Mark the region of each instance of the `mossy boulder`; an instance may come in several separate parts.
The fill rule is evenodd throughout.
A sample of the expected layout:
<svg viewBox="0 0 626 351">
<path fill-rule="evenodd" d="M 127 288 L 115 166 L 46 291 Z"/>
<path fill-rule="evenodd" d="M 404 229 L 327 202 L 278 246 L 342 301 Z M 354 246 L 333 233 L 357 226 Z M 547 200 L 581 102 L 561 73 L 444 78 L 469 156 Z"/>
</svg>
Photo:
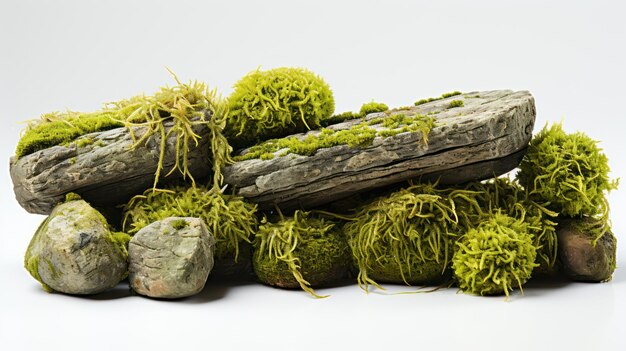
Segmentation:
<svg viewBox="0 0 626 351">
<path fill-rule="evenodd" d="M 311 288 L 331 286 L 340 282 L 349 277 L 353 265 L 346 239 L 335 222 L 316 217 L 306 212 L 296 211 L 293 217 L 283 218 L 274 223 L 266 222 L 261 224 L 255 238 L 255 250 L 253 256 L 253 268 L 260 281 L 266 284 L 282 288 L 292 289 L 301 288 L 315 296 L 320 297 Z"/>
<path fill-rule="evenodd" d="M 558 258 L 562 272 L 571 280 L 590 282 L 600 282 L 610 280 L 616 267 L 616 247 L 617 241 L 610 229 L 606 227 L 607 223 L 590 218 L 579 218 L 577 219 L 563 219 L 557 228 L 558 244 Z"/>
<path fill-rule="evenodd" d="M 124 234 L 111 232 L 104 217 L 86 202 L 82 200 L 72 200 L 55 207 L 49 217 L 44 220 L 33 237 L 25 255 L 25 267 L 34 278 L 40 282 L 46 291 L 56 291 L 69 294 L 95 294 L 113 288 L 127 276 L 127 254 L 126 243 L 129 237 Z"/>
<path fill-rule="evenodd" d="M 198 217 L 204 222 L 216 239 L 215 252 L 215 265 L 214 274 L 221 277 L 234 278 L 248 278 L 252 275 L 251 262 L 251 241 L 258 224 L 256 212 L 257 207 L 241 197 L 222 193 L 218 189 L 202 186 L 188 187 L 180 185 L 168 187 L 162 191 L 147 190 L 144 194 L 133 198 L 124 209 L 124 229 L 133 235 L 151 223 L 170 217 Z"/>
</svg>

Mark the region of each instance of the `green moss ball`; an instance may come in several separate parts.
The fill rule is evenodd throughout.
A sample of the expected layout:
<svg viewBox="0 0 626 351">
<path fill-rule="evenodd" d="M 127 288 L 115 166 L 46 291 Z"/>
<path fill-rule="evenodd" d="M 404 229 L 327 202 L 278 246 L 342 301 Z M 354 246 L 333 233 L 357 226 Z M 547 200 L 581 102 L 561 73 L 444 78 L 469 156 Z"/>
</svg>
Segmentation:
<svg viewBox="0 0 626 351">
<path fill-rule="evenodd" d="M 283 218 L 274 223 L 268 222 L 261 224 L 255 238 L 253 260 L 254 271 L 261 282 L 273 286 L 290 289 L 301 288 L 319 298 L 312 288 L 334 285 L 348 277 L 352 268 L 352 261 L 346 239 L 336 223 L 320 218 L 315 217 L 306 212 L 296 211 L 293 217 Z"/>
<path fill-rule="evenodd" d="M 203 220 L 216 239 L 215 256 L 215 266 L 211 275 L 232 276 L 251 274 L 251 242 L 258 225 L 256 213 L 257 206 L 246 201 L 242 197 L 220 193 L 216 190 L 200 186 L 194 187 L 175 186 L 159 191 L 147 190 L 144 194 L 131 199 L 124 209 L 124 230 L 133 235 L 144 227 L 156 221 L 171 217 L 195 217 Z"/>
<path fill-rule="evenodd" d="M 460 288 L 464 291 L 479 295 L 493 295 L 508 294 L 515 286 L 520 288 L 530 277 L 533 270 L 536 266 L 536 248 L 533 243 L 532 235 L 528 233 L 526 223 L 498 212 L 476 228 L 470 229 L 457 243 L 458 249 L 453 256 L 452 263 L 455 278 Z"/>
<path fill-rule="evenodd" d="M 254 71 L 245 76 L 235 84 L 234 91 L 228 99 L 229 113 L 225 133 L 235 148 L 239 148 L 272 138 L 276 138 L 317 128 L 323 120 L 328 119 L 334 111 L 334 98 L 331 90 L 324 80 L 310 71 L 302 68 L 290 68 L 285 67 L 264 71 Z"/>
<path fill-rule="evenodd" d="M 519 166 L 520 170 L 517 177 L 521 185 L 527 189 L 531 195 L 550 203 L 549 208 L 567 216 L 593 215 L 604 211 L 606 207 L 605 192 L 617 188 L 617 182 L 609 179 L 609 168 L 607 158 L 595 141 L 583 133 L 566 134 L 563 130 L 561 124 L 554 124 L 550 128 L 546 127 L 532 139 L 527 153 Z"/>
<path fill-rule="evenodd" d="M 358 283 L 367 292 L 370 285 L 380 288 L 379 283 L 389 283 L 413 285 L 439 284 L 445 277 L 445 273 L 451 256 L 457 229 L 457 220 L 454 204 L 446 192 L 437 190 L 431 185 L 416 185 L 379 198 L 364 206 L 357 215 L 356 219 L 345 225 L 345 230 L 354 258 L 359 270 Z"/>
</svg>

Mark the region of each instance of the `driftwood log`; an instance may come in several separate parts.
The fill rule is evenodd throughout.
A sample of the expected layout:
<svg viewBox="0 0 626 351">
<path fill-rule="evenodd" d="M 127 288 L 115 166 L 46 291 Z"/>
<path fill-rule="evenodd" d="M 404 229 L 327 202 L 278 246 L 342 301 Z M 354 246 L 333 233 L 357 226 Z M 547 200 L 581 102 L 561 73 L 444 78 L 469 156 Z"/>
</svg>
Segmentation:
<svg viewBox="0 0 626 351">
<path fill-rule="evenodd" d="M 408 132 L 385 138 L 377 137 L 370 146 L 353 148 L 345 145 L 321 149 L 311 156 L 292 154 L 280 157 L 281 151 L 276 152 L 277 157 L 269 160 L 254 159 L 237 162 L 224 169 L 225 181 L 236 188 L 239 194 L 267 209 L 277 205 L 282 209 L 297 208 L 312 208 L 356 193 L 389 185 L 410 179 L 439 180 L 440 184 L 454 184 L 485 179 L 503 174 L 517 167 L 523 156 L 532 134 L 536 114 L 534 100 L 528 91 L 499 90 L 467 93 L 396 111 L 368 115 L 365 120 L 402 113 L 430 114 L 437 119 L 437 126 L 430 131 L 427 144 L 422 143 L 423 135 L 419 132 Z M 337 124 L 329 127 L 336 130 L 347 129 L 362 121 L 358 119 Z M 452 100 L 463 100 L 463 107 L 449 108 Z M 307 134 L 319 132 L 312 131 L 306 134 L 295 135 L 304 138 Z"/>
<path fill-rule="evenodd" d="M 452 184 L 488 178 L 505 173 L 516 167 L 523 156 L 532 133 L 535 115 L 534 99 L 529 92 L 489 91 L 464 94 L 389 113 L 408 113 L 430 114 L 437 118 L 437 126 L 431 130 L 426 146 L 420 132 L 407 132 L 384 138 L 378 137 L 368 147 L 352 148 L 344 145 L 319 150 L 311 156 L 291 154 L 267 160 L 256 159 L 237 162 L 224 169 L 225 181 L 236 189 L 238 193 L 266 209 L 278 205 L 282 208 L 311 208 L 343 198 L 355 193 L 386 186 L 409 179 L 438 180 L 443 184 Z M 67 145 L 54 146 L 10 161 L 10 172 L 17 201 L 30 213 L 47 214 L 69 192 L 75 192 L 98 208 L 125 203 L 131 197 L 152 186 L 158 162 L 160 138 L 152 136 L 146 144 L 133 148 L 133 139 L 125 127 L 107 131 L 88 134 Z M 204 136 L 197 147 L 189 149 L 189 168 L 195 178 L 203 178 L 211 173 L 209 138 Z M 162 176 L 175 165 L 175 135 L 168 137 Z M 328 127 L 337 130 L 349 128 L 362 120 L 354 120 Z M 197 125 L 195 131 L 199 135 L 209 135 L 207 126 Z M 464 107 L 448 108 L 451 100 L 463 100 Z M 386 116 L 385 112 L 367 115 L 366 120 Z M 180 172 L 173 172 L 166 180 L 175 180 L 181 177 Z M 135 136 L 141 136 L 146 129 L 134 127 Z M 295 135 L 305 138 L 308 133 Z"/>
<path fill-rule="evenodd" d="M 108 131 L 93 133 L 82 136 L 70 144 L 51 147 L 19 158 L 11 157 L 10 162 L 10 173 L 14 186 L 14 193 L 20 205 L 30 213 L 49 214 L 54 206 L 64 199 L 65 194 L 75 192 L 96 207 L 106 207 L 125 203 L 133 196 L 152 186 L 157 168 L 160 149 L 160 136 L 156 135 L 147 139 L 147 143 L 133 148 L 134 142 L 127 128 L 117 128 Z M 200 139 L 197 148 L 193 142 L 189 153 L 188 162 L 190 173 L 196 178 L 206 177 L 211 171 L 209 155 L 210 148 L 208 137 Z M 167 139 L 161 178 L 169 181 L 182 178 L 180 171 L 174 171 L 168 177 L 164 176 L 174 167 L 176 159 L 175 147 L 177 138 L 174 132 Z M 210 135 L 207 125 L 194 125 L 194 131 L 199 135 Z M 145 133 L 146 127 L 133 127 L 134 134 L 138 138 Z M 167 132 L 172 126 L 166 122 L 165 127 Z"/>
</svg>

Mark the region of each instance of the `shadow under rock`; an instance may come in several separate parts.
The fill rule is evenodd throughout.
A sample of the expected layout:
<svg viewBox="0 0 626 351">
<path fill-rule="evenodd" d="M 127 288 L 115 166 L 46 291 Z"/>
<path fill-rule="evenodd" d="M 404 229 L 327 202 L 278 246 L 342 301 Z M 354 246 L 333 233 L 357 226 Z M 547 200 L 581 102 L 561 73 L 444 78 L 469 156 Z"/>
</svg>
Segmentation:
<svg viewBox="0 0 626 351">
<path fill-rule="evenodd" d="M 558 275 L 549 275 L 534 277 L 527 282 L 523 287 L 524 297 L 542 296 L 543 295 L 550 291 L 555 291 L 566 287 L 574 283 L 570 280 L 564 276 L 556 274 Z"/>
<path fill-rule="evenodd" d="M 227 279 L 221 278 L 221 279 L 209 277 L 202 291 L 198 294 L 185 298 L 174 300 L 189 304 L 194 304 L 207 303 L 224 298 L 230 290 L 238 287 L 256 284 L 254 281 L 246 280 Z"/>
<path fill-rule="evenodd" d="M 80 297 L 90 300 L 102 301 L 105 300 L 114 300 L 129 297 L 133 295 L 128 283 L 127 279 L 121 282 L 114 288 L 98 294 L 81 296 Z M 77 295 L 70 295 L 73 296 L 79 296 Z"/>
</svg>

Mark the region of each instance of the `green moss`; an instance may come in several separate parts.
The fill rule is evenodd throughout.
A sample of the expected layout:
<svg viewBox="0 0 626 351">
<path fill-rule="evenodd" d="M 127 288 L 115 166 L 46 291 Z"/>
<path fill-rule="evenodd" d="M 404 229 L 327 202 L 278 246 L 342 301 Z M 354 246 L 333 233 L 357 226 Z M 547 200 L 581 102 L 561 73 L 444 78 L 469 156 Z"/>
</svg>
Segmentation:
<svg viewBox="0 0 626 351">
<path fill-rule="evenodd" d="M 52 288 L 43 282 L 39 273 L 40 254 L 40 245 L 38 233 L 46 231 L 47 226 L 51 218 L 49 215 L 40 225 L 37 230 L 30 242 L 24 257 L 24 266 L 31 276 L 39 282 L 44 290 L 45 291 L 50 293 L 54 291 Z"/>
<path fill-rule="evenodd" d="M 313 155 L 320 149 L 341 145 L 346 145 L 350 147 L 362 147 L 370 145 L 376 137 L 389 137 L 405 132 L 421 132 L 423 144 L 427 144 L 429 131 L 435 126 L 435 118 L 429 116 L 397 114 L 391 116 L 376 118 L 366 122 L 362 122 L 353 126 L 349 129 L 335 130 L 328 128 L 322 128 L 319 133 L 310 134 L 303 138 L 291 137 L 270 140 L 254 146 L 247 150 L 245 154 L 234 157 L 234 161 L 240 161 L 259 158 L 264 159 L 270 159 L 269 155 L 282 150 L 280 157 L 290 154 Z"/>
<path fill-rule="evenodd" d="M 79 195 L 75 193 L 72 192 L 65 195 L 65 202 L 75 201 L 80 200 L 82 200 L 82 197 Z"/>
<path fill-rule="evenodd" d="M 118 249 L 126 255 L 128 255 L 128 244 L 131 238 L 132 238 L 129 234 L 122 232 L 111 232 L 111 237 L 112 241 L 118 248 Z"/>
<path fill-rule="evenodd" d="M 241 245 L 251 242 L 252 237 L 257 228 L 256 205 L 246 202 L 242 197 L 223 194 L 216 188 L 209 189 L 199 186 L 186 188 L 179 186 L 157 191 L 149 190 L 142 195 L 134 197 L 124 208 L 124 230 L 131 234 L 135 233 L 152 222 L 170 217 L 194 217 L 201 218 L 215 237 L 216 241 L 215 258 L 219 260 L 233 257 L 237 260 Z"/>
<path fill-rule="evenodd" d="M 91 145 L 95 143 L 95 141 L 93 138 L 89 137 L 84 137 L 76 140 L 75 143 L 76 147 L 81 148 L 86 146 Z"/>
<path fill-rule="evenodd" d="M 452 91 L 454 92 L 445 93 L 441 95 L 442 98 L 446 98 L 459 95 L 463 94 L 459 91 Z"/>
<path fill-rule="evenodd" d="M 434 101 L 436 101 L 440 100 L 454 96 L 461 95 L 462 93 L 458 91 L 454 91 L 454 92 L 445 93 L 440 96 L 435 98 L 431 97 L 432 98 L 421 99 L 415 102 L 414 105 L 417 106 Z"/>
<path fill-rule="evenodd" d="M 547 208 L 548 203 L 538 201 L 529 197 L 527 192 L 517 183 L 505 177 L 501 177 L 484 182 L 476 182 L 465 185 L 465 189 L 475 192 L 474 199 L 478 200 L 479 208 L 463 208 L 458 211 L 461 221 L 465 223 L 465 228 L 474 228 L 490 218 L 494 212 L 500 212 L 518 220 L 522 221 L 526 224 L 528 233 L 532 235 L 534 245 L 537 249 L 537 262 L 538 266 L 536 270 L 542 273 L 546 273 L 553 270 L 557 257 L 557 241 L 556 230 L 558 213 L 552 211 Z"/>
<path fill-rule="evenodd" d="M 460 107 L 464 106 L 464 102 L 461 100 L 453 100 L 449 103 L 448 108 L 453 108 Z"/>
<path fill-rule="evenodd" d="M 102 111 L 91 113 L 68 112 L 64 113 L 60 113 L 56 112 L 42 115 L 40 120 L 36 122 L 30 122 L 18 142 L 15 154 L 17 158 L 30 154 L 43 149 L 58 145 L 70 143 L 78 137 L 89 133 L 103 131 L 124 126 L 123 124 L 115 120 L 115 115 L 107 111 Z"/>
<path fill-rule="evenodd" d="M 517 175 L 519 182 L 529 191 L 530 195 L 548 203 L 551 210 L 567 216 L 594 215 L 606 215 L 609 209 L 604 193 L 617 188 L 618 182 L 609 178 L 608 174 L 610 170 L 607 158 L 599 147 L 596 142 L 583 133 L 566 134 L 563 130 L 561 124 L 554 124 L 550 128 L 546 125 L 531 141 L 528 151 L 519 166 L 520 170 Z"/>
<path fill-rule="evenodd" d="M 225 132 L 234 147 L 238 148 L 248 146 L 262 141 L 308 130 L 318 128 L 321 122 L 331 116 L 334 110 L 334 100 L 332 92 L 327 84 L 320 77 L 305 69 L 284 67 L 265 71 L 256 70 L 248 74 L 235 84 L 233 94 L 228 98 L 229 112 L 228 121 Z"/>
<path fill-rule="evenodd" d="M 285 218 L 281 216 L 280 220 L 274 223 L 268 221 L 264 218 L 255 237 L 254 245 L 255 249 L 253 260 L 254 269 L 259 279 L 266 284 L 287 288 L 295 288 L 299 287 L 316 297 L 325 297 L 315 293 L 312 287 L 326 286 L 337 282 L 346 277 L 352 265 L 348 245 L 342 233 L 338 231 L 335 223 L 302 211 L 296 211 L 292 217 Z"/>
<path fill-rule="evenodd" d="M 40 119 L 29 123 L 18 143 L 16 153 L 18 158 L 55 145 L 69 144 L 81 136 L 89 133 L 102 131 L 123 126 L 127 127 L 135 142 L 133 148 L 145 144 L 150 137 L 160 136 L 159 162 L 155 174 L 154 186 L 156 186 L 163 170 L 163 161 L 165 154 L 165 140 L 173 134 L 176 138 L 176 163 L 169 172 L 179 171 L 186 177 L 193 178 L 188 168 L 187 153 L 191 144 L 196 144 L 202 136 L 195 134 L 192 127 L 198 124 L 206 124 L 210 130 L 211 149 L 215 183 L 222 183 L 221 169 L 230 159 L 231 149 L 226 139 L 221 133 L 225 125 L 225 103 L 203 83 L 195 81 L 183 85 L 174 74 L 177 85 L 172 87 L 163 87 L 153 95 L 141 95 L 116 102 L 106 104 L 102 110 L 90 113 L 72 112 L 43 114 Z M 136 139 L 132 127 L 144 126 L 148 131 Z M 83 147 L 94 142 L 91 138 L 81 138 L 76 143 L 76 147 Z M 165 122 L 172 122 L 173 126 L 170 130 L 165 130 Z"/>
<path fill-rule="evenodd" d="M 379 103 L 372 101 L 373 102 L 366 103 L 361 106 L 359 113 L 360 115 L 365 116 L 371 113 L 382 112 L 386 111 L 389 109 L 387 105 L 383 103 Z"/>
<path fill-rule="evenodd" d="M 464 291 L 480 295 L 495 295 L 504 294 L 508 296 L 514 286 L 521 289 L 523 284 L 529 279 L 536 264 L 536 248 L 533 244 L 532 237 L 527 231 L 527 225 L 522 221 L 497 212 L 486 221 L 465 233 L 457 243 L 459 248 L 452 259 L 454 274 L 460 288 Z"/>
<path fill-rule="evenodd" d="M 433 284 L 443 280 L 459 230 L 456 209 L 456 201 L 463 198 L 470 199 L 472 193 L 462 190 L 437 189 L 434 185 L 423 184 L 411 186 L 375 200 L 358 211 L 356 218 L 344 227 L 354 258 L 359 270 L 358 283 L 366 292 L 370 285 L 381 288 L 377 281 L 386 282 L 411 284 Z"/>
<path fill-rule="evenodd" d="M 355 119 L 361 118 L 365 117 L 362 114 L 353 112 L 342 112 L 344 113 L 334 115 L 323 121 L 320 124 L 321 127 L 326 127 L 335 124 Z"/>
<path fill-rule="evenodd" d="M 172 227 L 177 230 L 180 230 L 187 227 L 188 225 L 187 221 L 184 219 L 177 219 L 171 223 Z"/>
</svg>

